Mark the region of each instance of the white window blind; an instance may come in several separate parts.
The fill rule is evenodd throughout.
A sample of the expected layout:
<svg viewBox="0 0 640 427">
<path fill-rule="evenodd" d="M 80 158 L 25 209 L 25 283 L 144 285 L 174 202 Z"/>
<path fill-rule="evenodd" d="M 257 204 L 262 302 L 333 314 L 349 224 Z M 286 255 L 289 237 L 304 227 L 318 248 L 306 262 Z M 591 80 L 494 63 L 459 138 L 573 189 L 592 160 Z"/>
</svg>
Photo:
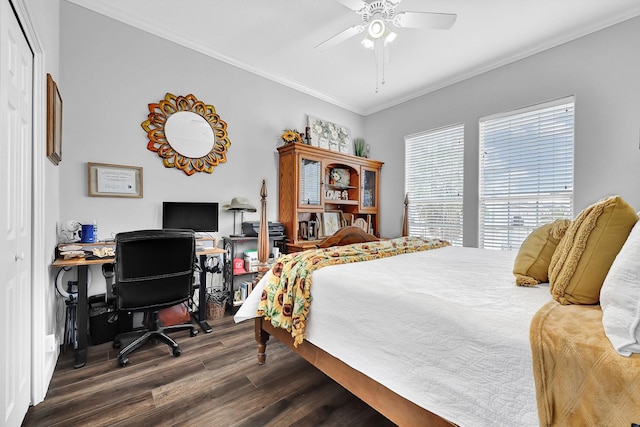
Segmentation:
<svg viewBox="0 0 640 427">
<path fill-rule="evenodd" d="M 480 120 L 480 247 L 496 249 L 518 249 L 530 232 L 542 225 L 558 218 L 571 218 L 573 210 L 574 106 L 574 101 L 572 97 L 538 106 Z"/>
<path fill-rule="evenodd" d="M 461 246 L 463 230 L 463 166 L 464 144 L 464 126 L 461 124 L 429 131 L 405 137 L 405 188 L 409 198 L 408 220 L 410 236 L 447 239 L 451 244 Z"/>
</svg>

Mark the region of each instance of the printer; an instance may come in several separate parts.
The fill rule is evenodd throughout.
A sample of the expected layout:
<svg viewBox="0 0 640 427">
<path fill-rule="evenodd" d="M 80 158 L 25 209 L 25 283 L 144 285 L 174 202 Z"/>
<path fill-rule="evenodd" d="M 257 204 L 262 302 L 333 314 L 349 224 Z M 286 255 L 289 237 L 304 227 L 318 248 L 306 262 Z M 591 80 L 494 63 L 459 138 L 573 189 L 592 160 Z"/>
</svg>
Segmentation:
<svg viewBox="0 0 640 427">
<path fill-rule="evenodd" d="M 258 236 L 260 221 L 248 221 L 242 223 L 242 232 L 245 236 L 254 237 Z M 275 237 L 284 236 L 284 227 L 282 223 L 278 222 L 274 222 L 268 221 L 269 237 Z"/>
</svg>

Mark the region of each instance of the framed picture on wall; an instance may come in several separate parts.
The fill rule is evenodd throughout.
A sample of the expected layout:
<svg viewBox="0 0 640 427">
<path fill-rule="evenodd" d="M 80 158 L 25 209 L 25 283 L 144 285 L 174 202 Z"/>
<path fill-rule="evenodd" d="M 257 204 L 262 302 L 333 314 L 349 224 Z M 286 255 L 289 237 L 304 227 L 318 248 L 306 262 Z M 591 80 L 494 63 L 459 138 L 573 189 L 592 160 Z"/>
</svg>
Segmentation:
<svg viewBox="0 0 640 427">
<path fill-rule="evenodd" d="M 97 163 L 88 163 L 88 196 L 93 197 L 118 197 L 139 198 L 143 198 L 143 186 L 142 167 Z"/>
<path fill-rule="evenodd" d="M 50 74 L 47 74 L 47 156 L 54 165 L 58 165 L 62 158 L 61 150 L 62 124 L 62 99 L 56 83 Z"/>
</svg>

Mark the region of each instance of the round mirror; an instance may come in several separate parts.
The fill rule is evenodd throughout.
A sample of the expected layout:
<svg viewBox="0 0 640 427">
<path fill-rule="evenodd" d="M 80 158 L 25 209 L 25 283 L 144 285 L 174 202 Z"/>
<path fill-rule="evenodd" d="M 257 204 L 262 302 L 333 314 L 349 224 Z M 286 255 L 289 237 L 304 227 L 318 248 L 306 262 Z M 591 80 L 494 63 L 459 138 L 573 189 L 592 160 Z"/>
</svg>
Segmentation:
<svg viewBox="0 0 640 427">
<path fill-rule="evenodd" d="M 156 152 L 163 160 L 165 167 L 178 169 L 189 175 L 199 172 L 212 173 L 215 166 L 226 162 L 226 151 L 231 145 L 227 132 L 227 125 L 216 112 L 214 106 L 205 104 L 192 95 L 182 96 L 177 96 L 167 93 L 164 99 L 159 102 L 148 105 L 149 109 L 148 119 L 141 124 L 149 139 L 147 147 L 150 151 Z"/>
<path fill-rule="evenodd" d="M 213 130 L 207 121 L 201 116 L 192 112 L 181 111 L 174 114 L 167 118 L 165 125 L 165 135 L 167 140 L 173 149 L 184 156 L 194 158 L 203 157 L 211 151 L 215 140 Z"/>
</svg>

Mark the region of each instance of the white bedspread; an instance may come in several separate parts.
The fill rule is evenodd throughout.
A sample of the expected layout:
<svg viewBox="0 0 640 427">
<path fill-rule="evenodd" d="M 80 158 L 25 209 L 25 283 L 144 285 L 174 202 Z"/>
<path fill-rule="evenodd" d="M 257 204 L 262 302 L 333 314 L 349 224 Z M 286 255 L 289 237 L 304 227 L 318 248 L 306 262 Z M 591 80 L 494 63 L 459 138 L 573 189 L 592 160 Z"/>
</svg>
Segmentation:
<svg viewBox="0 0 640 427">
<path fill-rule="evenodd" d="M 312 300 L 306 332 L 309 341 L 402 396 L 450 421 L 463 426 L 538 426 L 538 420 L 529 336 L 530 321 L 537 310 L 551 298 L 547 284 L 534 288 L 516 287 L 512 273 L 515 252 L 485 250 L 473 248 L 446 247 L 438 249 L 363 262 L 325 267 L 313 273 Z M 235 316 L 236 322 L 254 317 L 262 289 L 260 283 Z"/>
</svg>

